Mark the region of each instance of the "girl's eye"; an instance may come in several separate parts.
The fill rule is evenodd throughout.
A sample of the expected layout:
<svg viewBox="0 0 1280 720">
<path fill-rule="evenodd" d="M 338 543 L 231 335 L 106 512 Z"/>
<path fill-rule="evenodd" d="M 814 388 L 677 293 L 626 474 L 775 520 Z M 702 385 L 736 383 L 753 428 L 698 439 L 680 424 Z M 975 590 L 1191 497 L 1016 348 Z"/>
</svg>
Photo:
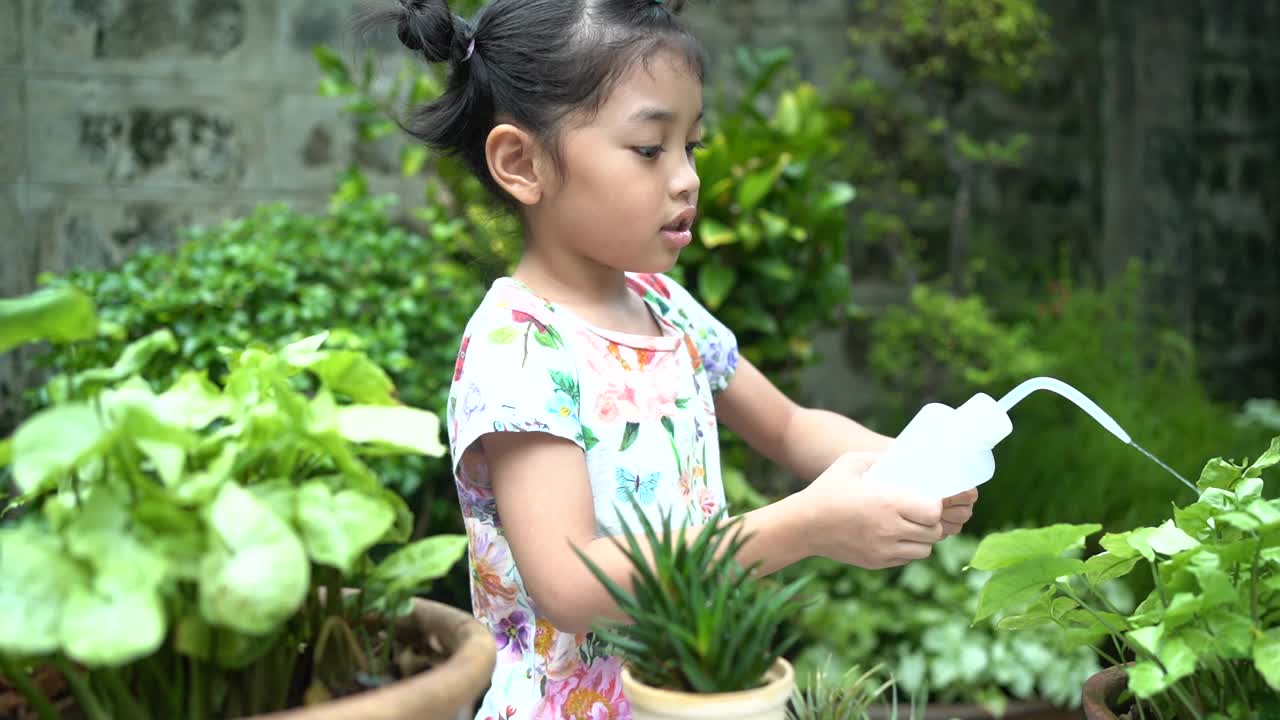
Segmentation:
<svg viewBox="0 0 1280 720">
<path fill-rule="evenodd" d="M 633 148 L 634 151 L 642 157 L 646 159 L 655 159 L 662 153 L 662 146 L 638 146 Z"/>
<path fill-rule="evenodd" d="M 686 144 L 686 153 L 692 156 L 697 149 L 701 149 L 706 147 L 704 142 L 700 140 Z"/>
</svg>

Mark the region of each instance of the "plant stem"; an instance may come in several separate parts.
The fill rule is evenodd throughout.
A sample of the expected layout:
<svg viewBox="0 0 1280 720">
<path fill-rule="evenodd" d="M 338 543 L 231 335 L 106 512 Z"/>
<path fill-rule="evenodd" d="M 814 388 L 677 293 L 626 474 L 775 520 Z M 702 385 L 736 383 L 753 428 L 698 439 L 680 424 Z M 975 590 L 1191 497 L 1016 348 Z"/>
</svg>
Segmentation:
<svg viewBox="0 0 1280 720">
<path fill-rule="evenodd" d="M 140 662 L 139 667 L 146 677 L 146 682 L 154 687 L 164 701 L 163 716 L 169 718 L 177 718 L 181 714 L 178 701 L 173 691 L 173 687 L 182 687 L 180 676 L 176 681 L 172 678 L 166 679 L 163 672 L 157 667 L 158 657 L 153 656 Z M 181 669 L 181 663 L 174 663 L 173 668 Z"/>
<path fill-rule="evenodd" d="M 126 717 L 141 720 L 151 720 L 151 714 L 139 703 L 124 681 L 121 670 L 117 668 L 106 668 L 98 672 L 107 688 L 108 692 L 112 695 L 117 707 Z"/>
<path fill-rule="evenodd" d="M 111 715 L 105 711 L 102 704 L 83 674 L 73 668 L 63 656 L 59 655 L 54 658 L 53 662 L 65 678 L 81 709 L 89 720 L 112 720 Z"/>
<path fill-rule="evenodd" d="M 189 720 L 205 720 L 207 716 L 208 694 L 203 663 L 200 659 L 193 657 L 189 659 L 190 700 L 188 716 Z"/>
<path fill-rule="evenodd" d="M 27 674 L 13 659 L 0 652 L 0 676 L 6 677 L 22 694 L 36 711 L 41 720 L 58 720 L 59 716 L 55 708 L 47 697 L 36 684 L 31 681 Z"/>
</svg>

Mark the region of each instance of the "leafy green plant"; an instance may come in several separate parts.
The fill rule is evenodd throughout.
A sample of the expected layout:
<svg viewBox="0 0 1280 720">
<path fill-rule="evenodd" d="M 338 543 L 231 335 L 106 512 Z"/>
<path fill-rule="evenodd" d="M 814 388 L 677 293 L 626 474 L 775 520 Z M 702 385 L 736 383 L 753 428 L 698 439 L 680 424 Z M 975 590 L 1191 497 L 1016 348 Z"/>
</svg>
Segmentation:
<svg viewBox="0 0 1280 720">
<path fill-rule="evenodd" d="M 893 681 L 882 681 L 877 677 L 881 668 L 877 666 L 864 672 L 857 666 L 853 666 L 840 675 L 817 671 L 804 676 L 797 682 L 787 714 L 788 720 L 862 720 L 870 717 L 869 709 L 894 686 Z M 898 707 L 894 692 L 890 720 L 896 720 Z M 913 705 L 911 718 L 918 716 Z"/>
<path fill-rule="evenodd" d="M 444 408 L 463 326 L 486 289 L 480 273 L 454 245 L 461 226 L 441 215 L 422 235 L 392 221 L 395 198 L 370 196 L 362 176 L 348 175 L 334 195 L 327 212 L 312 215 L 275 203 L 214 227 L 189 229 L 185 242 L 173 253 L 144 248 L 116 269 L 77 271 L 45 280 L 50 287 L 79 287 L 92 296 L 109 331 L 89 342 L 54 346 L 36 361 L 55 372 L 72 373 L 113 363 L 127 344 L 169 327 L 179 340 L 175 352 L 155 356 L 139 371 L 148 382 L 171 383 L 190 370 L 204 370 L 215 383 L 227 376 L 229 359 L 220 348 L 245 346 L 253 342 L 286 343 L 327 330 L 329 347 L 361 351 L 389 373 L 403 403 L 433 410 Z M 400 493 L 416 510 L 415 538 L 431 533 L 462 532 L 448 459 L 419 455 L 397 455 L 368 459 L 379 481 Z M 467 574 L 460 568 L 433 589 L 435 599 L 464 608 L 469 602 Z M 48 403 L 48 397 L 35 398 L 33 408 Z"/>
<path fill-rule="evenodd" d="M 392 455 L 443 455 L 436 415 L 400 404 L 389 376 L 360 351 L 322 349 L 326 335 L 305 338 L 275 351 L 256 343 L 225 355 L 227 372 L 219 385 L 195 369 L 153 386 L 140 372 L 153 358 L 180 347 L 180 337 L 162 328 L 127 345 L 113 363 L 56 376 L 46 390 L 52 404 L 31 417 L 0 448 L 0 462 L 10 466 L 26 513 L 0 535 L 0 669 L 44 720 L 54 717 L 51 703 L 28 679 L 28 667 L 53 665 L 62 674 L 86 718 L 223 717 L 266 712 L 341 693 L 395 678 L 397 648 L 391 634 L 365 622 L 372 613 L 387 623 L 408 611 L 413 594 L 444 573 L 465 553 L 465 535 L 438 535 L 408 544 L 413 517 L 402 499 L 381 484 L 364 459 Z M 84 336 L 82 303 L 46 303 L 49 313 L 39 323 L 0 311 L 0 335 L 58 337 L 60 326 L 74 315 L 77 336 Z M 375 564 L 369 553 L 376 545 L 391 552 Z M 75 299 L 74 289 L 46 291 Z"/>
<path fill-rule="evenodd" d="M 894 680 L 896 690 L 920 703 L 926 694 L 936 702 L 977 703 L 1000 715 L 1012 699 L 1042 699 L 1066 708 L 1078 705 L 1081 684 L 1099 668 L 1089 650 L 1070 651 L 1047 632 L 1012 635 L 997 632 L 990 622 L 971 623 L 987 573 L 964 570 L 978 544 L 977 538 L 959 534 L 935 545 L 931 557 L 890 571 L 869 571 L 816 560 L 807 561 L 790 572 L 816 578 L 813 600 L 798 617 L 797 624 L 802 636 L 796 662 L 799 671 L 834 675 L 843 667 L 880 663 Z"/>
<path fill-rule="evenodd" d="M 623 539 L 615 542 L 630 562 L 632 587 L 625 590 L 579 550 L 574 549 L 632 623 L 601 626 L 596 633 L 622 656 L 636 679 L 652 687 L 685 692 L 718 693 L 748 690 L 759 686 L 766 674 L 793 643 L 794 637 L 778 638 L 782 622 L 797 611 L 793 599 L 806 582 L 802 579 L 780 588 L 755 573 L 756 568 L 739 565 L 736 555 L 748 538 L 741 529 L 742 519 L 726 520 L 723 509 L 712 517 L 689 543 L 666 512 L 656 527 L 633 498 L 632 502 L 642 533 L 624 521 Z"/>
<path fill-rule="evenodd" d="M 702 301 L 736 332 L 743 353 L 784 386 L 791 387 L 796 371 L 814 360 L 811 340 L 816 331 L 847 319 L 850 281 L 846 259 L 846 208 L 856 198 L 853 186 L 835 179 L 844 149 L 840 136 L 848 126 L 848 117 L 812 84 L 796 83 L 771 96 L 766 94 L 790 68 L 791 56 L 788 50 L 740 51 L 734 58 L 742 96 L 718 99 L 708 116 L 704 147 L 695 155 L 702 184 L 696 242 L 682 253 L 679 269 L 688 285 L 695 287 Z"/>
<path fill-rule="evenodd" d="M 1255 462 L 1234 463 L 1220 458 L 1209 461 L 1199 477 L 1197 501 L 1173 509 L 1172 517 L 1157 526 L 1106 534 L 1099 540 L 1103 551 L 1084 560 L 1062 555 L 1102 529 L 1098 524 L 1058 525 L 993 534 L 983 540 L 970 564 L 992 574 L 982 588 L 975 617 L 978 621 L 1002 612 L 1001 629 L 1051 628 L 1070 645 L 1092 648 L 1112 665 L 1125 665 L 1131 691 L 1141 702 L 1141 711 L 1158 718 L 1246 718 L 1270 716 L 1280 710 L 1280 523 L 1280 499 L 1265 499 L 1263 473 L 1280 463 L 1280 437 Z M 1155 588 L 1131 613 L 1111 605 L 1099 585 L 1134 572 L 1150 573 Z"/>
</svg>

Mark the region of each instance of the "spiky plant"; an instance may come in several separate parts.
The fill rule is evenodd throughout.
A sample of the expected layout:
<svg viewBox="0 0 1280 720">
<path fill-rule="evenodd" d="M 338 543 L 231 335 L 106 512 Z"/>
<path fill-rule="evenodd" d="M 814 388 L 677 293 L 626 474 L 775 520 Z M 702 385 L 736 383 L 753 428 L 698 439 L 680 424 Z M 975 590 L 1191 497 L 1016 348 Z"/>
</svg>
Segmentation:
<svg viewBox="0 0 1280 720">
<path fill-rule="evenodd" d="M 623 539 L 614 542 L 632 563 L 632 586 L 630 592 L 609 578 L 579 550 L 578 554 L 631 622 L 598 626 L 596 632 L 627 664 L 634 678 L 649 686 L 683 692 L 708 693 L 736 692 L 759 687 L 776 660 L 797 642 L 793 633 L 779 641 L 780 626 L 798 610 L 796 595 L 808 581 L 805 577 L 783 587 L 758 575 L 756 565 L 744 568 L 735 557 L 750 536 L 742 530 L 741 519 L 726 519 L 723 510 L 712 516 L 691 541 L 673 525 L 671 513 L 660 513 L 660 533 L 632 497 L 642 533 L 623 521 Z"/>
<path fill-rule="evenodd" d="M 866 720 L 871 717 L 870 708 L 881 699 L 890 688 L 894 688 L 889 717 L 894 719 L 898 718 L 898 710 L 896 690 L 893 680 L 880 680 L 881 665 L 864 672 L 857 665 L 842 674 L 836 675 L 819 670 L 799 682 L 793 693 L 787 716 L 787 720 Z"/>
</svg>

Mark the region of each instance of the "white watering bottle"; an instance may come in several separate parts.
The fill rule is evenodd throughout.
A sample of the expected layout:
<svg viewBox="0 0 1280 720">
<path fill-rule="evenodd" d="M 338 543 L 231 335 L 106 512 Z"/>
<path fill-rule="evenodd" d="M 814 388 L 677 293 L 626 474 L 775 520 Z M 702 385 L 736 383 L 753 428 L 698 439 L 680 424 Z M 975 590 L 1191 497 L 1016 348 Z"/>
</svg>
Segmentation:
<svg viewBox="0 0 1280 720">
<path fill-rule="evenodd" d="M 866 474 L 870 479 L 912 492 L 928 499 L 942 499 L 978 486 L 993 478 L 995 467 L 992 449 L 1013 431 L 1008 409 L 1035 390 L 1048 390 L 1063 396 L 1088 413 L 1125 444 L 1132 444 L 1129 436 L 1110 416 L 1075 388 L 1053 378 L 1034 378 L 1019 385 L 998 401 L 983 393 L 978 393 L 955 409 L 936 402 L 925 405 L 888 447 Z"/>
</svg>

